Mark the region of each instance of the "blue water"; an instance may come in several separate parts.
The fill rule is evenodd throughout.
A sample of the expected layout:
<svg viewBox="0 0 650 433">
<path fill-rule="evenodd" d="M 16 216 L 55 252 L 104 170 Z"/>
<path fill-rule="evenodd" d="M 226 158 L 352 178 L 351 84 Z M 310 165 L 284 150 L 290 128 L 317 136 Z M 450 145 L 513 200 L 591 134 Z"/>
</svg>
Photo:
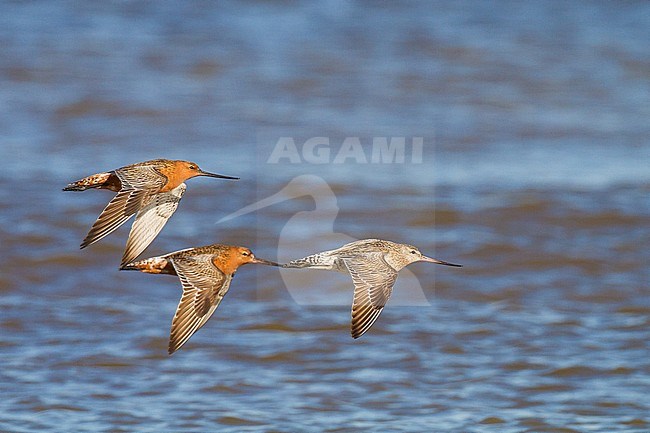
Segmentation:
<svg viewBox="0 0 650 433">
<path fill-rule="evenodd" d="M 270 431 L 629 432 L 650 432 L 649 293 L 650 229 L 650 4 L 643 2 L 409 2 L 405 4 L 332 1 L 318 2 L 5 2 L 0 2 L 0 281 L 0 432 L 77 431 Z M 179 209 L 144 256 L 215 242 L 248 245 L 262 258 L 283 259 L 340 246 L 343 239 L 383 238 L 416 244 L 426 254 L 466 265 L 461 270 L 416 263 L 408 268 L 419 285 L 402 284 L 371 331 L 358 341 L 349 337 L 350 282 L 343 276 L 309 272 L 290 280 L 276 269 L 243 267 L 213 319 L 177 355 L 165 355 L 169 326 L 181 290 L 177 278 L 116 271 L 128 229 L 124 228 L 82 252 L 77 247 L 111 195 L 105 192 L 62 193 L 63 185 L 86 175 L 157 157 L 191 159 L 207 170 L 242 177 L 238 183 L 193 178 Z M 222 223 L 222 217 L 274 194 L 304 174 L 321 181 L 297 183 L 283 201 Z M 386 154 L 373 162 L 374 142 L 398 143 L 404 138 L 404 161 Z M 287 136 L 297 149 L 275 163 L 270 157 Z M 310 150 L 305 143 L 317 136 L 328 140 Z M 421 158 L 412 145 L 422 139 Z"/>
</svg>

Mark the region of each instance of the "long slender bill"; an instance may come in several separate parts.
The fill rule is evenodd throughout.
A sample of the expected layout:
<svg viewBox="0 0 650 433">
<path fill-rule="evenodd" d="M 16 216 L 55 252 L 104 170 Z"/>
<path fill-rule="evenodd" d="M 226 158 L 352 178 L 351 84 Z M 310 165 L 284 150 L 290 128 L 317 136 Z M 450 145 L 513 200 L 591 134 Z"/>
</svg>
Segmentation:
<svg viewBox="0 0 650 433">
<path fill-rule="evenodd" d="M 201 170 L 200 171 L 200 176 L 204 176 L 218 178 L 234 180 L 238 180 L 240 179 L 239 177 L 235 177 L 217 174 L 208 172 Z"/>
<path fill-rule="evenodd" d="M 251 263 L 268 265 L 273 266 L 281 266 L 278 263 L 255 257 L 254 258 L 251 262 Z"/>
<path fill-rule="evenodd" d="M 462 265 L 443 261 L 432 258 L 426 256 L 422 256 L 421 262 L 422 261 L 449 266 L 458 267 L 462 267 Z"/>
</svg>

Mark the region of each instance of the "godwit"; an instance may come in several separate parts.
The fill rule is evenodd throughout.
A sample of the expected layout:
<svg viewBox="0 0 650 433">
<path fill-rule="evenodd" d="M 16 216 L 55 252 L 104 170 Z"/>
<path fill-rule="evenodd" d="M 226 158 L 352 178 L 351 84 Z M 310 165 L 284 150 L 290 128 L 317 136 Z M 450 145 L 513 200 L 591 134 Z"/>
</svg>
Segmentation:
<svg viewBox="0 0 650 433">
<path fill-rule="evenodd" d="M 142 260 L 127 264 L 120 268 L 124 270 L 137 270 L 147 273 L 177 275 L 181 281 L 183 292 L 172 322 L 168 350 L 170 355 L 184 345 L 194 333 L 207 322 L 216 309 L 228 290 L 232 279 L 239 266 L 249 263 L 254 263 L 275 266 L 279 266 L 277 263 L 262 259 L 256 258 L 250 249 L 243 247 L 214 244 L 208 246 L 186 249 L 160 256 Z"/>
<path fill-rule="evenodd" d="M 102 239 L 124 224 L 132 215 L 137 214 L 129 235 L 121 262 L 121 266 L 135 259 L 154 239 L 177 208 L 186 188 L 185 181 L 196 176 L 204 176 L 235 180 L 239 178 L 206 172 L 192 162 L 177 160 L 156 159 L 122 167 L 112 171 L 95 174 L 69 184 L 63 191 L 83 191 L 87 189 L 106 189 L 117 192 L 116 196 L 111 200 L 99 216 L 80 246 L 82 249 Z"/>
<path fill-rule="evenodd" d="M 314 205 L 308 205 L 309 210 L 301 210 L 293 214 L 282 228 L 278 240 L 278 261 L 285 263 L 298 256 L 309 254 L 314 248 L 304 241 L 306 235 L 325 248 L 353 242 L 358 239 L 347 234 L 334 231 L 335 222 L 339 212 L 338 200 L 333 190 L 322 177 L 314 175 L 301 175 L 294 178 L 279 191 L 222 218 L 219 224 L 280 203 L 304 197 L 313 199 Z M 280 274 L 291 297 L 300 305 L 345 305 L 349 304 L 347 282 L 332 281 L 327 296 L 323 295 L 322 287 L 323 285 L 322 276 L 317 273 L 306 273 L 296 272 L 289 269 L 280 269 Z M 394 305 L 411 306 L 431 306 L 416 275 L 407 268 L 400 272 L 400 278 L 396 285 L 397 291 L 392 301 Z"/>
<path fill-rule="evenodd" d="M 367 239 L 349 243 L 337 249 L 314 254 L 300 259 L 294 260 L 281 266 L 287 268 L 305 268 L 331 270 L 349 274 L 352 278 L 355 287 L 351 315 L 351 336 L 356 339 L 363 335 L 375 322 L 389 299 L 399 271 L 406 266 L 417 261 L 422 261 L 451 266 L 461 267 L 461 265 L 446 262 L 425 256 L 414 246 L 375 239 Z"/>
</svg>

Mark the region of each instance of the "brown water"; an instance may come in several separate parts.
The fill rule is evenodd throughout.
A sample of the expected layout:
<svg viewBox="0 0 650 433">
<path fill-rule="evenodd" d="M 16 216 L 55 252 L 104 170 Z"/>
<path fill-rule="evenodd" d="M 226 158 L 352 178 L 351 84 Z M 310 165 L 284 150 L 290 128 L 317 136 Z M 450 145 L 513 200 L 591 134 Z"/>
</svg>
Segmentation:
<svg viewBox="0 0 650 433">
<path fill-rule="evenodd" d="M 100 4 L 73 2 L 2 3 L 0 18 L 0 123 L 3 168 L 0 172 L 0 432 L 126 431 L 335 432 L 361 431 L 512 432 L 650 432 L 650 270 L 650 103 L 650 10 L 645 3 L 594 4 L 590 3 L 410 3 L 406 6 L 335 2 L 264 3 Z M 178 211 L 144 255 L 149 256 L 213 242 L 247 245 L 263 258 L 285 260 L 374 236 L 418 245 L 425 254 L 465 265 L 459 269 L 415 263 L 399 279 L 395 295 L 373 328 L 359 340 L 349 338 L 350 282 L 342 275 L 248 266 L 239 270 L 228 295 L 210 322 L 175 356 L 166 356 L 169 325 L 181 291 L 176 278 L 117 271 L 128 228 L 81 252 L 77 246 L 111 195 L 106 192 L 62 193 L 63 185 L 84 175 L 155 157 L 191 159 L 210 171 L 241 176 L 240 182 L 193 179 Z M 371 163 L 375 137 L 405 137 L 405 162 Z M 221 218 L 282 191 L 274 204 L 223 222 Z M 298 153 L 272 162 L 282 137 L 293 137 Z M 312 137 L 329 138 L 311 153 L 302 145 Z M 412 147 L 413 137 L 423 137 L 421 161 Z M 327 148 L 331 154 L 314 164 L 308 160 Z"/>
</svg>

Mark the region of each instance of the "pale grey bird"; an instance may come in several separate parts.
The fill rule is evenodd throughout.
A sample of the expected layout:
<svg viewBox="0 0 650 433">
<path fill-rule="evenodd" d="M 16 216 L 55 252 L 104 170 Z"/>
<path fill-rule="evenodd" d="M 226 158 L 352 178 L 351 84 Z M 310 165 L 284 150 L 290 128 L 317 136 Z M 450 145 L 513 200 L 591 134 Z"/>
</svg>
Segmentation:
<svg viewBox="0 0 650 433">
<path fill-rule="evenodd" d="M 337 249 L 318 253 L 281 265 L 285 268 L 303 268 L 331 270 L 349 274 L 352 278 L 355 287 L 351 315 L 351 334 L 354 339 L 361 337 L 375 322 L 389 299 L 399 271 L 411 263 L 421 261 L 434 263 L 449 266 L 461 267 L 462 265 L 451 263 L 424 256 L 415 246 L 376 239 L 367 239 L 349 243 Z"/>
</svg>

